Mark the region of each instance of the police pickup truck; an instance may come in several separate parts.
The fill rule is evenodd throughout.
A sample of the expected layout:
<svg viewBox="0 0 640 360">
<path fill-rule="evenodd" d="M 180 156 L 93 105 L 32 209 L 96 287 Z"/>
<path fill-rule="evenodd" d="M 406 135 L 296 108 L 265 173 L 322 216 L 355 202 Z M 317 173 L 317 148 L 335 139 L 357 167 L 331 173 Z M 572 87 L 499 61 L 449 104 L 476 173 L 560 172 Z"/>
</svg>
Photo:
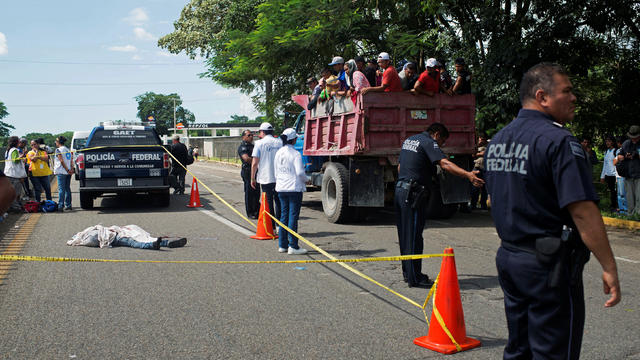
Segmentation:
<svg viewBox="0 0 640 360">
<path fill-rule="evenodd" d="M 154 128 L 140 125 L 105 125 L 94 128 L 88 138 L 85 149 L 78 152 L 76 163 L 79 175 L 80 204 L 83 209 L 91 209 L 95 198 L 108 194 L 125 195 L 134 195 L 140 193 L 150 193 L 161 206 L 168 206 L 170 202 L 169 172 L 170 158 L 161 145 L 161 141 Z"/>
</svg>

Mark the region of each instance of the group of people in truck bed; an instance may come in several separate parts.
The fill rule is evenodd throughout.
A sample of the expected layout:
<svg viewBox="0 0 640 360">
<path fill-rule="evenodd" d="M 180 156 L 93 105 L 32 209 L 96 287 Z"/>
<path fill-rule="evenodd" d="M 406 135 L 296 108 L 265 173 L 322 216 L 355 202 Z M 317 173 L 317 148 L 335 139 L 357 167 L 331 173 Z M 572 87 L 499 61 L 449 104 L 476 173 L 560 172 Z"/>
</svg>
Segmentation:
<svg viewBox="0 0 640 360">
<path fill-rule="evenodd" d="M 431 96 L 441 92 L 450 95 L 471 94 L 471 73 L 467 70 L 464 58 L 456 58 L 455 63 L 457 77 L 454 81 L 443 63 L 438 62 L 435 58 L 429 58 L 426 62 L 426 70 L 419 75 L 416 64 L 412 62 L 407 62 L 397 69 L 393 67 L 388 53 L 382 51 L 376 60 L 365 61 L 363 57 L 359 56 L 346 62 L 339 56 L 334 57 L 328 67 L 322 68 L 320 80 L 312 76 L 306 81 L 312 93 L 307 109 L 312 110 L 320 103 L 324 103 L 337 97 L 350 97 L 355 105 L 357 94 L 364 94 L 368 92 L 409 92 L 413 94 L 423 94 Z"/>
</svg>

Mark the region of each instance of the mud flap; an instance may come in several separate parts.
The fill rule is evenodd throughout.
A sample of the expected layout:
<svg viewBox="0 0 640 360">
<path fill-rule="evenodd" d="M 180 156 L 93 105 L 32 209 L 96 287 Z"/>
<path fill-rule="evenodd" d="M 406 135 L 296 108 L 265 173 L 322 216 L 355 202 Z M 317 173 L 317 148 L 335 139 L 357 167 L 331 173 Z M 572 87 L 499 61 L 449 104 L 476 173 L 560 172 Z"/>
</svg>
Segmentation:
<svg viewBox="0 0 640 360">
<path fill-rule="evenodd" d="M 383 207 L 385 194 L 384 183 L 384 168 L 379 164 L 378 159 L 371 159 L 361 160 L 349 159 L 349 206 L 354 207 Z"/>
</svg>

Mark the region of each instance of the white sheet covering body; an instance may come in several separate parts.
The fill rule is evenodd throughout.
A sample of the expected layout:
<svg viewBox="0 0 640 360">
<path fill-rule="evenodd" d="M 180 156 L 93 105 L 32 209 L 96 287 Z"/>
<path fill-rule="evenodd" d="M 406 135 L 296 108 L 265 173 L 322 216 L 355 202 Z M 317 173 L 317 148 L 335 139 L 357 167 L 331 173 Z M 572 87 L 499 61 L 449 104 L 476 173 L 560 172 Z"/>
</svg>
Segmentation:
<svg viewBox="0 0 640 360">
<path fill-rule="evenodd" d="M 127 237 L 139 242 L 151 242 L 156 241 L 157 238 L 151 237 L 149 233 L 136 225 L 127 225 L 122 227 L 114 226 L 106 227 L 102 225 L 94 225 L 74 235 L 72 239 L 67 242 L 67 245 L 74 246 L 106 247 L 110 246 L 116 237 L 124 238 Z"/>
</svg>

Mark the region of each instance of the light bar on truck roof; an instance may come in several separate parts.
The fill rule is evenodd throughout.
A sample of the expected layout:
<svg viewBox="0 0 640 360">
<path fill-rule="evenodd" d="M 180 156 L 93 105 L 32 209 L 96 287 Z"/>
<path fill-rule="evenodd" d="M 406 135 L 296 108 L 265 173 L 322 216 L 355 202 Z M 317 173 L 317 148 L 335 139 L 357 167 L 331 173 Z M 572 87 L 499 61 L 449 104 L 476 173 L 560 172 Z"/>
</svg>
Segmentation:
<svg viewBox="0 0 640 360">
<path fill-rule="evenodd" d="M 140 130 L 144 130 L 145 128 L 144 126 L 138 125 L 108 125 L 103 127 L 106 130 L 118 130 L 123 129 Z"/>
</svg>

